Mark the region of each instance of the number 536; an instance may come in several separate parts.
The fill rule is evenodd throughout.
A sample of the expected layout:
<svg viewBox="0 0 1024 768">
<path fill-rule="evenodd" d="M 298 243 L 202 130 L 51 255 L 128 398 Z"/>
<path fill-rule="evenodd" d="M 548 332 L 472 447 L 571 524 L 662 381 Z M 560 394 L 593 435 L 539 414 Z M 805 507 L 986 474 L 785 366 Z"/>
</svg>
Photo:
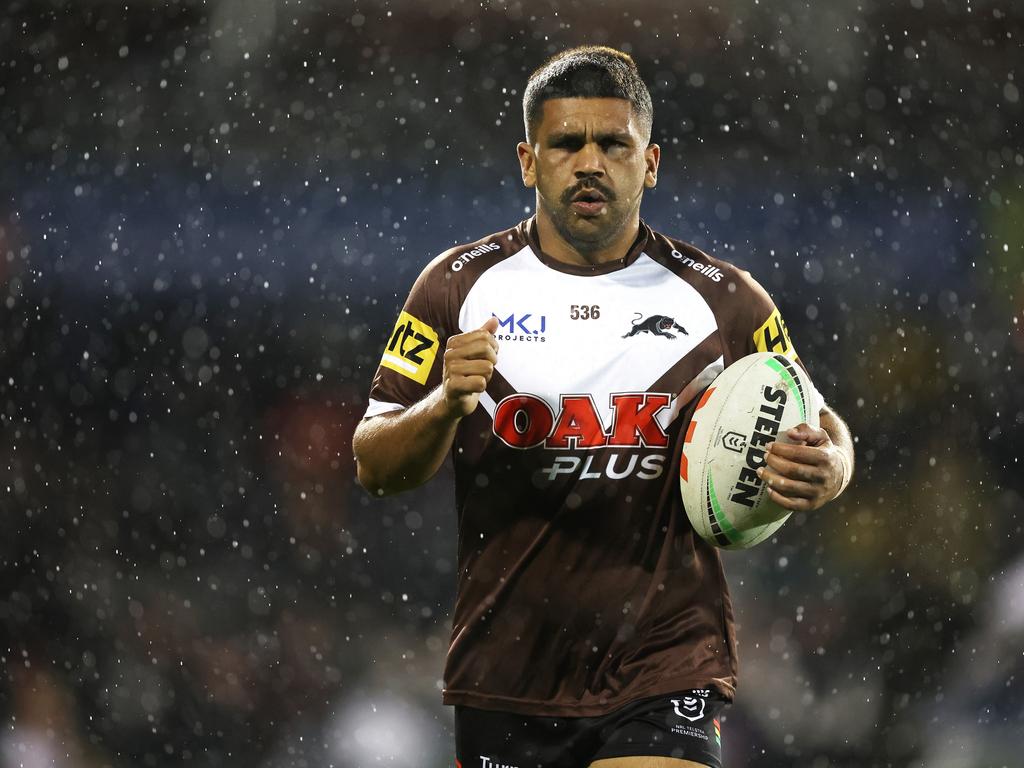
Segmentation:
<svg viewBox="0 0 1024 768">
<path fill-rule="evenodd" d="M 600 315 L 600 309 L 599 305 L 571 305 L 570 310 L 570 319 L 575 320 L 599 319 Z"/>
</svg>

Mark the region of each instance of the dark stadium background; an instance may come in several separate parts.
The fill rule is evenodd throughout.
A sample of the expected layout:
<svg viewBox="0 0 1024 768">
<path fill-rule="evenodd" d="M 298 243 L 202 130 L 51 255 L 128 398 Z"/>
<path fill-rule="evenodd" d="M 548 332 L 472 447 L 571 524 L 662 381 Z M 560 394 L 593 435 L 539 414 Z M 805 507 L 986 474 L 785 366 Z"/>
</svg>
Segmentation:
<svg viewBox="0 0 1024 768">
<path fill-rule="evenodd" d="M 724 556 L 739 612 L 742 673 L 739 697 L 722 727 L 728 768 L 907 766 L 958 768 L 1020 766 L 1024 713 L 1023 443 L 1024 270 L 1022 9 L 1009 2 L 932 0 L 796 2 L 394 2 L 13 0 L 0 18 L 0 766 L 442 766 L 451 764 L 450 716 L 438 694 L 454 581 L 454 523 L 447 477 L 418 492 L 373 502 L 354 485 L 350 437 L 394 316 L 419 268 L 441 249 L 510 225 L 532 211 L 515 162 L 524 79 L 549 53 L 582 42 L 610 43 L 633 53 L 655 96 L 655 138 L 663 148 L 661 181 L 642 209 L 647 222 L 749 269 L 773 294 L 818 385 L 858 435 L 858 476 L 842 501 L 815 515 L 796 515 L 771 544 Z"/>
</svg>

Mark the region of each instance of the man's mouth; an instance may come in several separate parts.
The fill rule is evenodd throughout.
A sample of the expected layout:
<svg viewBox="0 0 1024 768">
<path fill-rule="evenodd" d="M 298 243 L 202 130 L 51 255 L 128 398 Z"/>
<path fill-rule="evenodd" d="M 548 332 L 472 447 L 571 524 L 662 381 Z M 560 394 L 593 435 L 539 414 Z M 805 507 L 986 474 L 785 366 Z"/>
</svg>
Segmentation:
<svg viewBox="0 0 1024 768">
<path fill-rule="evenodd" d="M 579 192 L 571 198 L 571 208 L 579 215 L 588 217 L 600 215 L 604 212 L 607 204 L 607 198 L 600 191 L 587 189 Z"/>
</svg>

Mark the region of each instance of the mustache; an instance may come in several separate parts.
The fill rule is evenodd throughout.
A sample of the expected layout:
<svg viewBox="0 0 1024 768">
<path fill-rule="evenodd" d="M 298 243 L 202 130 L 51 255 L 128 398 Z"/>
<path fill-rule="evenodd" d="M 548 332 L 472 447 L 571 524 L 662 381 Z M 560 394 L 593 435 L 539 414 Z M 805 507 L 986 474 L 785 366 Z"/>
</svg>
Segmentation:
<svg viewBox="0 0 1024 768">
<path fill-rule="evenodd" d="M 576 184 L 564 191 L 561 197 L 561 202 L 566 205 L 570 204 L 576 195 L 585 190 L 589 190 L 598 192 L 609 202 L 616 200 L 616 195 L 612 190 L 595 179 L 587 177 L 583 179 Z"/>
</svg>

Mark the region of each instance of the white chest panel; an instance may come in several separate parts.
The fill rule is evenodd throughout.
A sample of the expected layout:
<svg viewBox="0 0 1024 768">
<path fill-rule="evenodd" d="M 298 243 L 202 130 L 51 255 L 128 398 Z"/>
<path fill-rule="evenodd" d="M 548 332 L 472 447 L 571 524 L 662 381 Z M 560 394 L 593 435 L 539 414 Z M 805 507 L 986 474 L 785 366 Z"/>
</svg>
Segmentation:
<svg viewBox="0 0 1024 768">
<path fill-rule="evenodd" d="M 628 267 L 603 275 L 575 276 L 546 267 L 528 247 L 484 273 L 471 288 L 460 311 L 459 322 L 462 333 L 478 328 L 493 315 L 500 321 L 497 371 L 518 392 L 541 396 L 557 414 L 562 395 L 591 394 L 606 426 L 611 418 L 610 394 L 647 391 L 663 374 L 718 328 L 709 305 L 692 286 L 644 254 Z M 488 396 L 480 400 L 493 417 L 494 403 Z"/>
</svg>

